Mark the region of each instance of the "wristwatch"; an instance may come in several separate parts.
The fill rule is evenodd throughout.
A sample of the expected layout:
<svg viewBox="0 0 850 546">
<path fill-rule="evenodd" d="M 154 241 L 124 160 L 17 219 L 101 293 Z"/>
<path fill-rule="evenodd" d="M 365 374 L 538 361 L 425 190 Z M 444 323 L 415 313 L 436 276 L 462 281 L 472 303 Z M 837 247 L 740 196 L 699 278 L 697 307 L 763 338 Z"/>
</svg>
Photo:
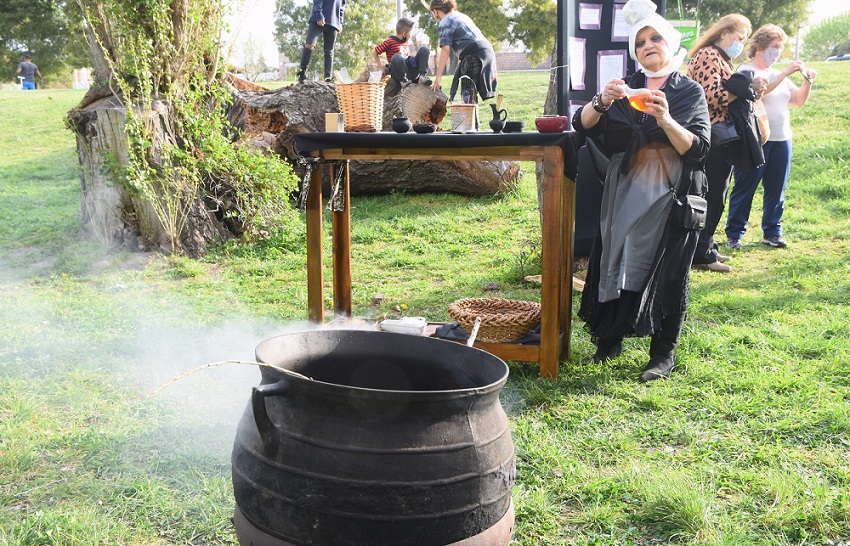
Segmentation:
<svg viewBox="0 0 850 546">
<path fill-rule="evenodd" d="M 597 93 L 597 94 L 593 96 L 591 104 L 594 109 L 595 110 L 600 113 L 604 113 L 610 108 L 612 103 L 607 105 L 603 105 L 601 101 L 601 93 Z"/>
</svg>

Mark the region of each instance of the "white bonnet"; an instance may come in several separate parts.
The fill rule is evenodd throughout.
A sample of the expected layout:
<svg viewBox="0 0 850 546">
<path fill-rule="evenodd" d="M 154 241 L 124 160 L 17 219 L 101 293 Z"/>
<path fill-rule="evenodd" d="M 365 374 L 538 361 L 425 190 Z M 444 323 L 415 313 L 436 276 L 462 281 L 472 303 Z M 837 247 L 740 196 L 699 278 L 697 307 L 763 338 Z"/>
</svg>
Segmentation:
<svg viewBox="0 0 850 546">
<path fill-rule="evenodd" d="M 629 51 L 632 59 L 637 60 L 635 46 L 636 34 L 645 27 L 652 27 L 666 40 L 671 52 L 675 55 L 680 48 L 681 34 L 668 22 L 656 12 L 656 5 L 650 0 L 628 0 L 624 7 L 622 12 L 625 22 L 630 25 L 629 42 Z"/>
</svg>

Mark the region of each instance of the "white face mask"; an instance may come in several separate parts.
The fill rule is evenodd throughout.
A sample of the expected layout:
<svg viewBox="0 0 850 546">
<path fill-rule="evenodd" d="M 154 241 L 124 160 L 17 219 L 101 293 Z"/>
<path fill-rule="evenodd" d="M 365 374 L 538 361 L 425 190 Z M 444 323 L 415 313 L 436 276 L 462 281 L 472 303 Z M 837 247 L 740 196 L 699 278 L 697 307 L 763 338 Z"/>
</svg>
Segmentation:
<svg viewBox="0 0 850 546">
<path fill-rule="evenodd" d="M 761 55 L 763 61 L 767 66 L 771 66 L 773 64 L 778 60 L 782 50 L 781 48 L 769 47 L 764 51 Z"/>
</svg>

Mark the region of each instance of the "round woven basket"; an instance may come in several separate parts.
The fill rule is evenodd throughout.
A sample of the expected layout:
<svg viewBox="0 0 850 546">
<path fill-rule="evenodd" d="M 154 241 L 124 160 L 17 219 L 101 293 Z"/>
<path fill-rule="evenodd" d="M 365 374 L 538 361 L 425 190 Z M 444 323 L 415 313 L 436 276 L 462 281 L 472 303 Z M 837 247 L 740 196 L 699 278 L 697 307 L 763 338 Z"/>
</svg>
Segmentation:
<svg viewBox="0 0 850 546">
<path fill-rule="evenodd" d="M 515 340 L 528 333 L 531 328 L 540 322 L 541 308 L 540 304 L 526 301 L 497 298 L 468 298 L 455 301 L 448 308 L 448 312 L 451 318 L 459 323 L 467 333 L 471 333 L 476 317 L 480 317 L 481 321 L 476 339 L 481 341 L 498 342 L 506 342 Z"/>
</svg>

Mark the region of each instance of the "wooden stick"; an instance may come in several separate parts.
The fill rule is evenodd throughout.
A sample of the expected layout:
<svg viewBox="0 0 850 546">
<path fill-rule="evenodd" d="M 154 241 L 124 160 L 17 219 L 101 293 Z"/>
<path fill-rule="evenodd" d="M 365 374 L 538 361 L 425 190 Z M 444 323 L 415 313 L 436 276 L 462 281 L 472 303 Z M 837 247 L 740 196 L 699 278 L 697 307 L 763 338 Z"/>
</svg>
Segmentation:
<svg viewBox="0 0 850 546">
<path fill-rule="evenodd" d="M 292 376 L 308 380 L 312 380 L 312 378 L 303 375 L 296 372 L 265 363 L 251 361 L 233 360 L 227 360 L 218 362 L 208 363 L 188 371 L 160 385 L 146 396 L 147 399 L 157 394 L 158 392 L 174 383 L 199 371 L 210 368 L 230 364 L 236 364 L 251 365 L 270 368 Z"/>
</svg>

